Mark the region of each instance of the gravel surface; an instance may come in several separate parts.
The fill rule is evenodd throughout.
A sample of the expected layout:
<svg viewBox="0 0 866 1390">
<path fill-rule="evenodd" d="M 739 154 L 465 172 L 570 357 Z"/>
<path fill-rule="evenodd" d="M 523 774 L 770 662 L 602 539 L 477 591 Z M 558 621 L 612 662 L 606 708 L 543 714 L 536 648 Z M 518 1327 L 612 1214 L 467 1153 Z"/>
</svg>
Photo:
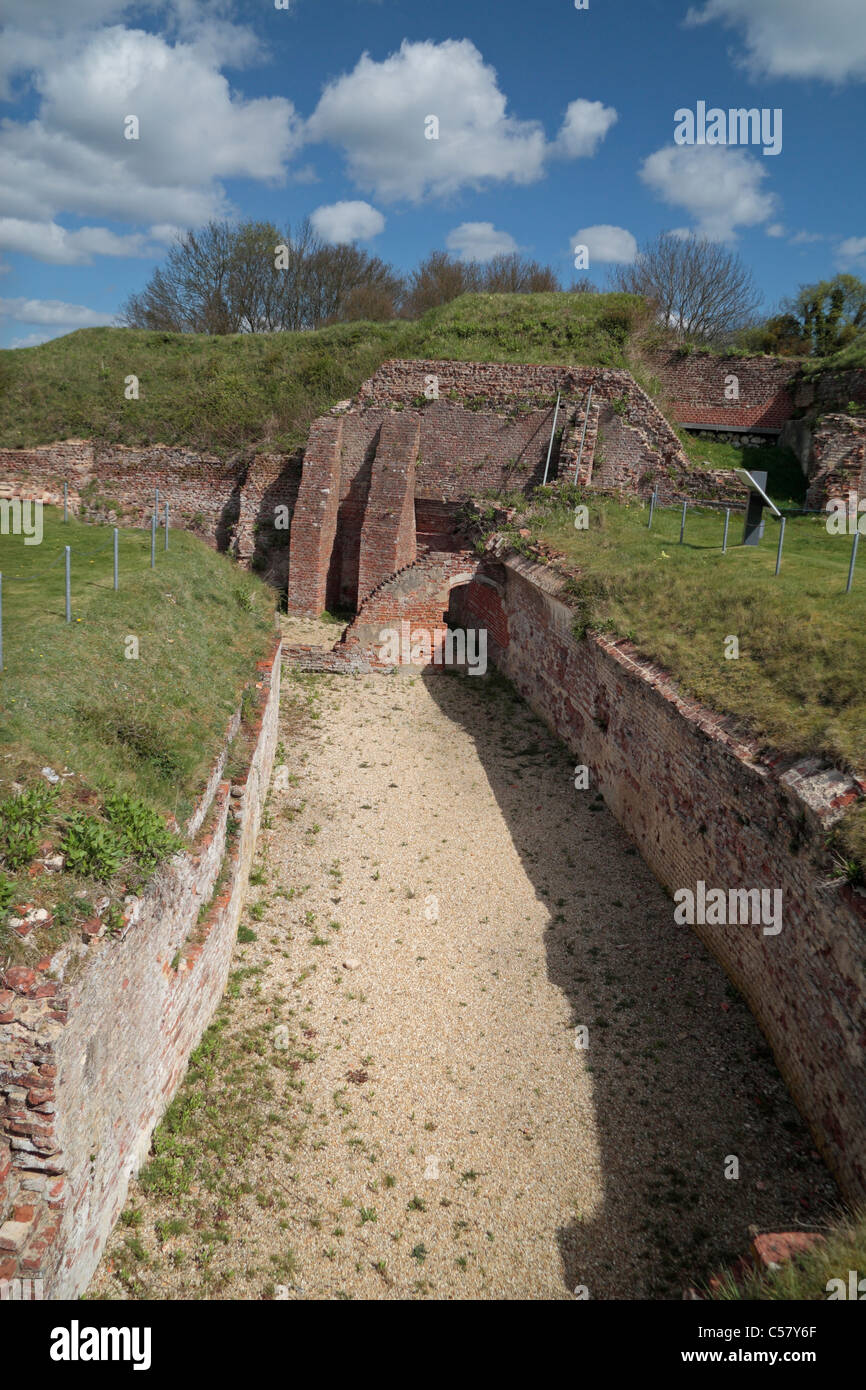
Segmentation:
<svg viewBox="0 0 866 1390">
<path fill-rule="evenodd" d="M 221 1051 L 212 1070 L 194 1067 L 179 1100 L 200 1097 L 172 1133 L 195 1169 L 192 1181 L 161 1192 L 137 1183 L 93 1282 L 90 1297 L 219 1298 L 574 1298 L 681 1298 L 684 1288 L 747 1250 L 750 1224 L 774 1230 L 821 1223 L 836 1195 L 747 1009 L 688 928 L 674 926 L 672 904 L 594 792 L 573 788 L 573 760 L 495 674 L 482 679 L 438 672 L 359 677 L 286 674 L 279 767 L 258 851 L 263 881 L 250 887 L 247 922 L 257 938 L 237 946 L 236 975 L 216 1022 Z M 315 630 L 286 624 L 288 641 L 315 640 Z M 724 1178 L 727 1156 L 739 1158 L 739 1180 Z M 578 1048 L 580 1025 L 588 1029 L 588 1048 Z"/>
</svg>

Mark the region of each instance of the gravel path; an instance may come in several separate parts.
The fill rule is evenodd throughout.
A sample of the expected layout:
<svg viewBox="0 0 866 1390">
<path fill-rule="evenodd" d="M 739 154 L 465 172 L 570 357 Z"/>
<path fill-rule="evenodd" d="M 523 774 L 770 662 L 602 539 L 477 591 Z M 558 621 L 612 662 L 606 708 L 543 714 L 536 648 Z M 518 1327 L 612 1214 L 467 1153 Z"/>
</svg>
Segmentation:
<svg viewBox="0 0 866 1390">
<path fill-rule="evenodd" d="M 211 1129 L 179 1126 L 177 1143 L 191 1145 L 197 1167 L 189 1189 L 160 1193 L 136 1183 L 90 1296 L 184 1298 L 571 1298 L 579 1285 L 593 1298 L 681 1297 L 685 1286 L 746 1249 L 751 1223 L 770 1230 L 821 1221 L 835 1195 L 748 1011 L 688 929 L 673 926 L 671 903 L 599 800 L 573 787 L 573 761 L 503 681 L 433 673 L 367 677 L 298 676 L 286 671 L 281 762 L 259 848 L 263 882 L 250 888 L 252 941 L 238 946 L 235 978 L 217 1024 L 226 1061 L 214 1077 L 195 1070 L 186 1090 L 211 1104 Z M 723 1176 L 728 1154 L 740 1159 L 739 1181 Z M 575 1047 L 578 1024 L 589 1028 L 589 1048 Z"/>
</svg>

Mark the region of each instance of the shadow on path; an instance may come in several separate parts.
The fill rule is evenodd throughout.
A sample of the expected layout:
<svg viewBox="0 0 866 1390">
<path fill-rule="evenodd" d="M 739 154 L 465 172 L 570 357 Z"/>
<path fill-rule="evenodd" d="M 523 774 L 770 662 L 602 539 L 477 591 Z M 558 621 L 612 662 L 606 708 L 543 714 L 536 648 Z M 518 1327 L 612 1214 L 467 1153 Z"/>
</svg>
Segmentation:
<svg viewBox="0 0 866 1390">
<path fill-rule="evenodd" d="M 589 1049 L 575 1052 L 575 1066 L 590 1069 L 604 1194 L 601 1212 L 558 1229 L 563 1282 L 570 1291 L 583 1284 L 592 1298 L 680 1298 L 687 1286 L 706 1279 L 718 1265 L 746 1254 L 752 1226 L 772 1230 L 821 1225 L 839 1196 L 783 1083 L 758 1025 L 720 967 L 688 928 L 674 925 L 672 903 L 596 792 L 574 790 L 574 759 L 496 671 L 480 678 L 428 670 L 422 678 L 443 713 L 471 737 L 521 863 L 547 914 L 545 945 L 549 979 L 567 997 L 574 1027 L 588 1028 Z M 730 1155 L 739 1161 L 739 1179 L 724 1177 Z"/>
</svg>

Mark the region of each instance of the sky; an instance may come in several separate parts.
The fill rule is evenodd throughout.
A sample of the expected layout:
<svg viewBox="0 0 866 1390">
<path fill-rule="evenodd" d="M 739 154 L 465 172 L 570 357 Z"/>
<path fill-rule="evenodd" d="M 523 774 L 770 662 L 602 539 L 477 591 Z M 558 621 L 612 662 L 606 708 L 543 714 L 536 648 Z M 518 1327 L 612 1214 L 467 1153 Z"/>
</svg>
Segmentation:
<svg viewBox="0 0 866 1390">
<path fill-rule="evenodd" d="M 800 285 L 847 271 L 866 277 L 866 186 L 863 149 L 866 108 L 866 3 L 852 0 L 510 0 L 162 0 L 0 0 L 0 347 L 31 346 L 81 327 L 113 323 L 126 296 L 142 288 L 178 233 L 214 218 L 271 220 L 284 230 L 308 216 L 330 242 L 352 241 L 406 271 L 435 248 L 480 261 L 513 249 L 553 266 L 566 285 L 585 272 L 602 289 L 615 265 L 629 262 L 659 232 L 698 233 L 735 249 L 753 272 L 768 313 Z M 764 137 L 748 142 L 727 113 L 742 108 L 766 112 Z M 573 268 L 577 246 L 587 247 L 588 271 Z M 700 142 L 699 103 L 709 114 Z"/>
</svg>

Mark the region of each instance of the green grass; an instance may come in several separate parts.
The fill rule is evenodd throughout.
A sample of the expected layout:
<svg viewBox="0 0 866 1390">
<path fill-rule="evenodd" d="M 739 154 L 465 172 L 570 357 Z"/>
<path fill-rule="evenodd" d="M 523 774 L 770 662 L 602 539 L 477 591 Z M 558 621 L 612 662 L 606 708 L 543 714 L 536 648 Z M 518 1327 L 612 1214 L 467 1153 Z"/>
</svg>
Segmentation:
<svg viewBox="0 0 866 1390">
<path fill-rule="evenodd" d="M 416 322 L 340 324 L 313 332 L 222 336 L 174 334 L 119 328 L 84 329 L 34 348 L 0 351 L 0 446 L 15 448 L 77 437 L 127 445 L 178 444 L 225 453 L 250 445 L 290 451 L 304 444 L 310 422 L 342 398 L 351 397 L 384 359 L 400 357 L 626 366 L 630 338 L 643 313 L 642 301 L 623 295 L 469 295 L 426 314 Z M 140 399 L 126 401 L 123 382 L 130 373 L 140 378 Z"/>
<path fill-rule="evenodd" d="M 0 536 L 0 570 L 3 574 L 3 671 L 0 675 L 0 788 L 7 790 L 11 779 L 25 780 L 45 765 L 76 772 L 76 782 L 104 793 L 129 793 L 184 821 L 201 788 L 255 662 L 266 654 L 273 631 L 274 593 L 188 533 L 172 531 L 168 553 L 158 538 L 156 570 L 150 570 L 150 532 L 122 530 L 119 538 L 120 590 L 112 591 L 111 528 L 63 522 L 61 514 L 45 507 L 43 544 L 26 547 L 21 536 Z M 72 623 L 65 623 L 63 545 L 71 545 Z M 127 637 L 139 638 L 139 659 L 126 659 Z M 251 608 L 240 601 L 251 594 Z"/>
<path fill-rule="evenodd" d="M 729 1271 L 719 1275 L 719 1286 L 706 1290 L 706 1297 L 720 1301 L 754 1300 L 785 1301 L 796 1300 L 827 1301 L 829 1281 L 841 1279 L 844 1285 L 843 1299 L 849 1296 L 849 1271 L 855 1270 L 858 1280 L 866 1276 L 866 1215 L 861 1211 L 848 1220 L 841 1220 L 826 1231 L 824 1241 L 797 1258 L 786 1262 L 777 1270 L 755 1271 L 739 1283 Z M 840 1293 L 837 1285 L 833 1292 Z"/>
<path fill-rule="evenodd" d="M 844 593 L 852 538 L 829 535 L 819 516 L 788 519 L 781 574 L 773 577 L 779 524 L 767 519 L 763 541 L 758 547 L 741 547 L 742 514 L 732 514 L 729 551 L 721 554 L 723 515 L 710 509 L 689 509 L 684 545 L 679 544 L 680 509 L 656 509 L 653 530 L 647 530 L 647 506 L 573 494 L 589 507 L 589 530 L 575 530 L 572 507 L 540 497 L 536 514 L 527 522 L 533 535 L 564 555 L 566 566 L 577 578 L 572 590 L 579 624 L 631 639 L 642 653 L 671 671 L 683 688 L 712 708 L 740 719 L 757 738 L 790 755 L 820 755 L 863 776 L 866 771 L 866 693 L 861 675 L 866 667 L 866 569 L 860 568 L 849 596 Z M 866 863 L 866 818 L 856 810 L 842 822 L 841 841 L 858 863 Z M 739 639 L 739 658 L 725 659 L 725 638 L 733 633 Z"/>
<path fill-rule="evenodd" d="M 731 442 L 701 439 L 691 434 L 681 426 L 676 431 L 691 462 L 699 466 L 707 464 L 714 469 L 739 468 L 766 471 L 768 476 L 767 494 L 781 507 L 798 507 L 803 505 L 806 493 L 807 481 L 794 454 L 790 449 L 776 445 L 739 448 Z"/>
</svg>

